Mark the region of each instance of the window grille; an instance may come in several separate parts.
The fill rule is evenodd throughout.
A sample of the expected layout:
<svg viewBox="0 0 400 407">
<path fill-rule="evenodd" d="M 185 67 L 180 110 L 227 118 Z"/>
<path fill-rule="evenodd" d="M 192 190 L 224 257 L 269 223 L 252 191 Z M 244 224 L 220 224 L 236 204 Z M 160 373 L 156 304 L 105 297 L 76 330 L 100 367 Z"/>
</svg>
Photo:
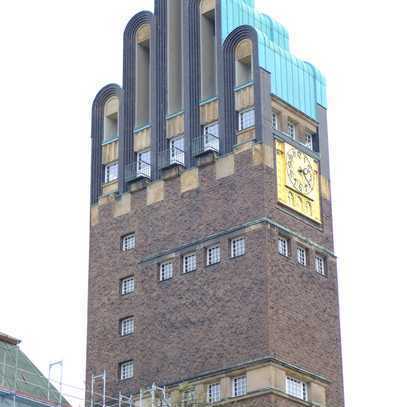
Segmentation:
<svg viewBox="0 0 400 407">
<path fill-rule="evenodd" d="M 207 249 L 207 263 L 208 267 L 210 265 L 216 264 L 220 262 L 220 247 L 221 246 L 217 245 Z"/>
<path fill-rule="evenodd" d="M 120 321 L 120 328 L 121 336 L 125 336 L 130 335 L 134 333 L 134 319 L 130 317 L 131 318 L 126 318 Z"/>
<path fill-rule="evenodd" d="M 105 166 L 104 177 L 104 181 L 105 183 L 109 183 L 117 179 L 118 179 L 118 163 L 111 163 L 113 164 L 108 164 Z"/>
<path fill-rule="evenodd" d="M 308 397 L 307 390 L 307 384 L 299 380 L 295 379 L 291 377 L 287 377 L 286 380 L 286 390 L 287 394 L 305 401 L 307 401 Z"/>
<path fill-rule="evenodd" d="M 244 112 L 239 112 L 239 131 L 241 131 L 255 126 L 255 109 L 250 109 L 252 110 L 242 111 Z"/>
<path fill-rule="evenodd" d="M 220 383 L 216 383 L 212 384 L 209 384 L 208 386 L 207 397 L 208 403 L 215 403 L 220 401 L 221 399 L 221 388 Z"/>
<path fill-rule="evenodd" d="M 279 238 L 278 243 L 278 250 L 280 255 L 288 257 L 289 255 L 289 244 L 287 239 L 283 238 Z"/>
<path fill-rule="evenodd" d="M 173 267 L 172 262 L 165 262 L 160 265 L 160 281 L 163 281 L 171 279 L 173 276 Z"/>
<path fill-rule="evenodd" d="M 294 123 L 290 121 L 288 123 L 288 135 L 293 139 L 297 138 L 296 137 L 296 127 Z"/>
<path fill-rule="evenodd" d="M 272 115 L 272 125 L 274 129 L 279 130 L 279 126 L 278 115 L 276 112 L 273 112 Z"/>
<path fill-rule="evenodd" d="M 129 360 L 131 361 L 127 361 L 120 364 L 120 380 L 126 380 L 132 378 L 134 373 L 134 366 L 133 361 Z"/>
<path fill-rule="evenodd" d="M 307 264 L 307 254 L 305 249 L 301 247 L 298 247 L 297 250 L 297 259 L 298 263 L 304 266 L 308 265 Z"/>
<path fill-rule="evenodd" d="M 183 272 L 186 273 L 192 272 L 196 270 L 197 266 L 197 259 L 196 254 L 188 254 L 190 255 L 185 255 L 183 258 Z"/>
<path fill-rule="evenodd" d="M 315 258 L 315 266 L 316 272 L 324 276 L 326 275 L 325 263 L 325 259 L 321 256 L 320 255 L 316 255 Z"/>
<path fill-rule="evenodd" d="M 126 295 L 134 292 L 135 288 L 135 282 L 134 277 L 130 276 L 132 277 L 128 277 L 121 280 L 121 295 Z"/>
<path fill-rule="evenodd" d="M 245 238 L 241 237 L 242 238 L 237 238 L 232 240 L 231 243 L 231 257 L 237 257 L 241 256 L 245 254 Z"/>
<path fill-rule="evenodd" d="M 232 379 L 232 395 L 233 397 L 237 397 L 245 395 L 247 392 L 247 381 L 246 376 L 239 376 L 241 377 L 236 377 Z"/>
<path fill-rule="evenodd" d="M 132 233 L 122 237 L 121 242 L 121 247 L 122 251 L 127 251 L 131 250 L 135 248 L 135 243 L 136 243 L 135 239 L 135 235 L 136 234 Z"/>
</svg>

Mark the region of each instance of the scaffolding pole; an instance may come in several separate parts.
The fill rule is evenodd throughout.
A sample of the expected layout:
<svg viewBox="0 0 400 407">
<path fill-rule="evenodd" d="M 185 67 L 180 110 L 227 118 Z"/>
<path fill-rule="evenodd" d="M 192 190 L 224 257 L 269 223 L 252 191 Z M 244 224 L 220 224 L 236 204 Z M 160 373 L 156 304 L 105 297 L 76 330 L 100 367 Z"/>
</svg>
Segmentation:
<svg viewBox="0 0 400 407">
<path fill-rule="evenodd" d="M 124 405 L 129 407 L 133 407 L 133 397 L 131 394 L 129 397 L 122 395 L 121 391 L 119 394 L 119 400 L 118 407 L 124 407 Z"/>
<path fill-rule="evenodd" d="M 48 401 L 52 401 L 50 400 L 51 380 L 51 373 L 53 368 L 59 367 L 60 369 L 60 376 L 59 387 L 60 385 L 59 392 L 59 398 L 58 402 L 59 402 L 58 406 L 61 407 L 62 403 L 62 392 L 63 372 L 63 361 L 58 361 L 49 364 L 48 377 Z"/>
<path fill-rule="evenodd" d="M 101 380 L 102 384 L 102 393 L 101 391 L 102 399 L 102 407 L 106 407 L 106 371 L 104 370 L 102 374 L 97 376 L 93 375 L 92 374 L 91 389 L 91 407 L 95 407 L 95 403 L 94 399 L 95 393 L 95 387 L 96 381 Z"/>
</svg>

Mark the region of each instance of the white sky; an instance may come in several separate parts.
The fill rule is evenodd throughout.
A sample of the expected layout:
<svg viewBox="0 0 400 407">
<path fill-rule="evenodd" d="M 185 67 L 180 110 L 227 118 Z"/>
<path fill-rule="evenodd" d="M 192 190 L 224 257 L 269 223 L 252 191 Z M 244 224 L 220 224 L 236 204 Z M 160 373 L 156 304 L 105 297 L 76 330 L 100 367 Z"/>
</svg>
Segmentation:
<svg viewBox="0 0 400 407">
<path fill-rule="evenodd" d="M 0 99 L 3 179 L 1 191 L 0 330 L 23 339 L 22 348 L 46 373 L 49 361 L 64 359 L 64 382 L 81 386 L 84 378 L 89 216 L 90 128 L 91 101 L 104 84 L 122 81 L 122 36 L 125 25 L 137 11 L 153 8 L 153 0 L 127 0 L 123 1 L 85 0 L 56 1 L 52 0 L 14 0 L 2 2 L 0 12 L 0 79 L 3 91 Z M 400 250 L 398 233 L 400 143 L 398 106 L 400 62 L 398 57 L 400 32 L 398 2 L 393 0 L 372 1 L 257 0 L 258 8 L 277 19 L 289 29 L 292 49 L 298 56 L 316 64 L 328 78 L 329 114 L 336 250 L 339 257 L 340 292 L 347 407 L 393 405 L 393 382 L 397 383 L 399 356 L 400 269 L 397 255 Z"/>
</svg>

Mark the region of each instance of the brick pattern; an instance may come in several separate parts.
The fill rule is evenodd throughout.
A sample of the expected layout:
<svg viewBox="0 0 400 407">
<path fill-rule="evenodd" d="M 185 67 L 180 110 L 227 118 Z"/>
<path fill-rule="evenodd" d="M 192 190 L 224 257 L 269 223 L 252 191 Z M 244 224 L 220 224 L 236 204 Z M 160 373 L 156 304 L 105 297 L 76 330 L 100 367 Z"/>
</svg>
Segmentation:
<svg viewBox="0 0 400 407">
<path fill-rule="evenodd" d="M 221 263 L 210 267 L 205 266 L 205 243 L 196 247 L 197 271 L 183 275 L 180 255 L 173 257 L 174 276 L 172 280 L 160 283 L 158 261 L 141 263 L 144 258 L 170 250 L 256 219 L 268 217 L 332 251 L 333 245 L 330 202 L 323 201 L 323 229 L 294 216 L 277 204 L 274 169 L 253 161 L 254 151 L 250 148 L 234 155 L 234 174 L 216 180 L 216 164 L 199 168 L 199 187 L 182 194 L 180 177 L 165 181 L 163 200 L 147 206 L 146 188 L 131 194 L 131 212 L 115 218 L 112 203 L 99 207 L 97 222 L 91 229 L 89 285 L 87 375 L 107 369 L 110 395 L 120 391 L 137 391 L 140 385 L 169 383 L 273 353 L 285 360 L 328 378 L 332 383 L 328 390 L 328 406 L 343 407 L 343 402 L 336 266 L 334 258 L 328 258 L 328 279 L 313 272 L 313 249 L 309 249 L 309 260 L 307 268 L 297 264 L 295 249 L 288 259 L 277 254 L 278 231 L 270 225 L 262 225 L 246 232 L 246 256 L 230 259 L 230 235 L 217 240 L 221 245 Z M 118 382 L 118 363 L 130 359 L 135 360 L 135 378 L 124 383 Z M 118 321 L 127 316 L 135 317 L 135 334 L 123 339 L 118 334 Z M 135 294 L 122 298 L 119 293 L 119 280 L 133 273 L 136 280 Z M 136 233 L 136 250 L 120 252 L 120 236 L 131 232 Z M 263 405 L 277 405 L 272 394 Z M 280 402 L 279 406 L 299 405 L 288 401 Z"/>
</svg>

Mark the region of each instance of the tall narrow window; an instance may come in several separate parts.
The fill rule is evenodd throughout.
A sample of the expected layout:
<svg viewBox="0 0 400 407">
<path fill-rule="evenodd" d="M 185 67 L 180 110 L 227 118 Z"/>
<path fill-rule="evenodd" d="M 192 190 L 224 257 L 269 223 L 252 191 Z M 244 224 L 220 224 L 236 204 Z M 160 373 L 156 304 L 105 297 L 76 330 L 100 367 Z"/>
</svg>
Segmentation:
<svg viewBox="0 0 400 407">
<path fill-rule="evenodd" d="M 283 256 L 288 257 L 289 255 L 289 243 L 288 239 L 281 237 L 278 240 L 278 252 Z"/>
<path fill-rule="evenodd" d="M 274 112 L 272 114 L 272 125 L 274 129 L 279 130 L 279 118 L 278 113 Z"/>
<path fill-rule="evenodd" d="M 221 258 L 220 246 L 218 245 L 214 246 L 213 246 L 207 249 L 207 266 L 213 265 L 219 263 Z"/>
<path fill-rule="evenodd" d="M 207 399 L 208 403 L 215 403 L 220 401 L 221 399 L 221 387 L 220 383 L 212 383 L 214 384 L 209 384 L 207 390 Z"/>
<path fill-rule="evenodd" d="M 185 158 L 184 141 L 184 137 L 183 135 L 170 139 L 170 164 L 177 164 L 184 165 L 185 163 Z"/>
<path fill-rule="evenodd" d="M 113 163 L 105 165 L 104 170 L 104 183 L 108 183 L 116 180 L 117 178 L 118 180 L 118 163 Z"/>
<path fill-rule="evenodd" d="M 160 265 L 160 281 L 165 281 L 173 278 L 173 267 L 172 262 L 166 262 L 161 264 Z"/>
<path fill-rule="evenodd" d="M 209 9 L 209 1 L 203 0 L 200 4 L 200 22 L 201 66 L 201 97 L 203 100 L 214 96 L 217 94 L 216 77 L 216 36 L 215 13 L 215 9 Z"/>
<path fill-rule="evenodd" d="M 302 247 L 298 247 L 297 250 L 297 259 L 298 263 L 304 266 L 308 265 L 307 264 L 307 253 L 306 249 Z"/>
<path fill-rule="evenodd" d="M 119 99 L 116 97 L 111 97 L 106 103 L 104 109 L 104 127 L 103 142 L 108 142 L 114 140 L 118 138 L 119 120 Z"/>
<path fill-rule="evenodd" d="M 145 150 L 147 151 L 142 151 L 138 153 L 137 160 L 137 164 L 136 168 L 137 172 L 137 176 L 140 177 L 151 178 L 151 151 L 149 150 Z"/>
<path fill-rule="evenodd" d="M 169 114 L 181 111 L 183 107 L 183 77 L 182 73 L 183 69 L 183 58 L 182 35 L 182 0 L 167 0 L 167 16 L 168 20 L 167 25 L 167 62 L 168 82 L 167 80 L 168 110 Z"/>
<path fill-rule="evenodd" d="M 216 123 L 212 123 L 203 127 L 204 143 L 204 150 L 212 150 L 218 152 L 219 152 L 219 124 L 217 121 Z"/>
<path fill-rule="evenodd" d="M 324 276 L 326 276 L 326 273 L 325 260 L 322 256 L 318 255 L 316 255 L 315 258 L 315 268 L 316 272 Z"/>
<path fill-rule="evenodd" d="M 252 44 L 250 40 L 244 40 L 239 43 L 236 49 L 236 65 L 235 63 L 236 71 L 236 86 L 245 85 L 253 80 L 253 55 Z"/>
<path fill-rule="evenodd" d="M 313 135 L 310 133 L 306 133 L 304 137 L 305 137 L 304 143 L 306 147 L 310 149 L 311 150 L 313 150 Z"/>
<path fill-rule="evenodd" d="M 292 121 L 288 121 L 287 128 L 288 126 L 288 135 L 293 139 L 297 138 L 296 137 L 296 126 Z"/>
<path fill-rule="evenodd" d="M 150 25 L 146 24 L 138 29 L 136 36 L 136 87 L 135 91 L 136 95 L 135 102 L 135 127 L 138 128 L 149 124 L 150 118 L 150 41 L 151 34 L 150 29 Z"/>
<path fill-rule="evenodd" d="M 236 377 L 232 379 L 232 397 L 237 397 L 245 395 L 247 392 L 247 381 L 246 376 L 239 376 L 241 377 Z"/>
</svg>

